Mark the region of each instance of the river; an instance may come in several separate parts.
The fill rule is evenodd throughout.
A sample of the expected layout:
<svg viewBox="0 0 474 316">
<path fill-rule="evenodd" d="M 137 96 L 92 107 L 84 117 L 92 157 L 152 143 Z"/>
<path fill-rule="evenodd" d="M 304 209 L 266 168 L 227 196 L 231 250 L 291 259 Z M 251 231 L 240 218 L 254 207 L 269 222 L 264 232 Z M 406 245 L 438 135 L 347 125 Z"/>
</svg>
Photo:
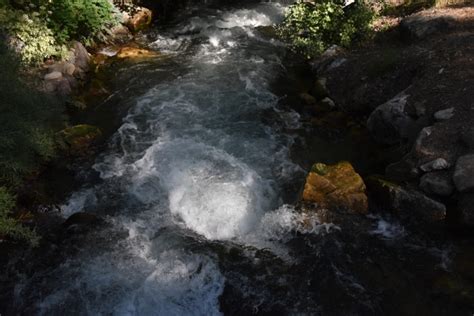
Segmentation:
<svg viewBox="0 0 474 316">
<path fill-rule="evenodd" d="M 79 211 L 95 214 L 105 221 L 98 228 L 70 236 L 50 250 L 47 264 L 38 264 L 16 284 L 13 306 L 16 313 L 35 315 L 339 315 L 388 315 L 409 310 L 415 303 L 423 306 L 432 304 L 431 298 L 423 294 L 424 281 L 414 275 L 417 271 L 412 262 L 427 264 L 427 275 L 446 264 L 449 246 L 428 244 L 407 236 L 408 232 L 396 222 L 376 216 L 361 219 L 347 230 L 303 217 L 293 206 L 307 171 L 292 158 L 291 150 L 298 137 L 294 132 L 302 128 L 301 115 L 282 104 L 282 95 L 275 90 L 275 79 L 285 76 L 287 70 L 282 62 L 288 49 L 281 43 L 258 30 L 282 20 L 285 6 L 278 3 L 266 2 L 230 7 L 190 9 L 179 22 L 169 28 L 149 31 L 141 40 L 148 48 L 162 53 L 159 57 L 122 67 L 113 80 L 123 98 L 111 98 L 105 105 L 128 110 L 119 127 L 91 168 L 81 171 L 83 180 L 95 174 L 98 180 L 85 182 L 61 205 L 61 215 L 65 218 Z M 397 309 L 386 308 L 397 304 Z"/>
</svg>

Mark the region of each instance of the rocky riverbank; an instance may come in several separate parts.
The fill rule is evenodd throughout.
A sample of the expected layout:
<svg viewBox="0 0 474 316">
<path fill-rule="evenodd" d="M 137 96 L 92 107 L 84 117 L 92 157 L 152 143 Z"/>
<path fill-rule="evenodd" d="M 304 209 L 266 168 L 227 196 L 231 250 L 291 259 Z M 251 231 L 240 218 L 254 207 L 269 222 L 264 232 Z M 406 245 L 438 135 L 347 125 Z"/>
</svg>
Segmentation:
<svg viewBox="0 0 474 316">
<path fill-rule="evenodd" d="M 444 223 L 457 230 L 473 226 L 474 210 L 471 206 L 474 174 L 474 162 L 472 152 L 474 114 L 472 101 L 474 97 L 472 88 L 474 81 L 473 66 L 474 46 L 473 21 L 474 11 L 471 7 L 426 10 L 401 19 L 390 19 L 387 30 L 378 35 L 371 46 L 348 52 L 336 47 L 330 49 L 311 65 L 317 77 L 311 89 L 302 93 L 301 97 L 306 106 L 317 113 L 318 121 L 337 116 L 349 116 L 364 123 L 372 139 L 378 146 L 380 162 L 384 167 L 380 175 L 364 175 L 372 203 L 409 219 Z"/>
</svg>

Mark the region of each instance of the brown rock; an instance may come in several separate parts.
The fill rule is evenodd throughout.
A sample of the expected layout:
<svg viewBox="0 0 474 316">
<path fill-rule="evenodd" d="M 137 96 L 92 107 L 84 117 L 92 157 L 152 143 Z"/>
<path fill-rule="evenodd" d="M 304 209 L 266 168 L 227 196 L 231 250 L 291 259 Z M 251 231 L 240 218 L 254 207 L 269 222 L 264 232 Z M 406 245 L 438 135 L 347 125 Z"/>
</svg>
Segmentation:
<svg viewBox="0 0 474 316">
<path fill-rule="evenodd" d="M 330 166 L 320 163 L 314 164 L 307 177 L 302 196 L 304 202 L 316 203 L 319 208 L 338 209 L 345 209 L 352 213 L 358 213 L 363 214 L 367 213 L 368 207 L 368 202 L 365 190 L 365 185 L 360 175 L 356 173 L 352 166 L 349 162 L 341 162 Z"/>
<path fill-rule="evenodd" d="M 123 59 L 128 58 L 132 59 L 143 58 L 148 58 L 155 57 L 159 56 L 159 53 L 157 52 L 141 48 L 133 47 L 127 47 L 129 46 L 121 48 L 117 55 L 118 58 Z"/>
<path fill-rule="evenodd" d="M 152 11 L 146 8 L 141 7 L 137 7 L 137 12 L 132 15 L 126 23 L 128 28 L 133 32 L 137 32 L 144 29 L 150 25 L 152 21 Z"/>
</svg>

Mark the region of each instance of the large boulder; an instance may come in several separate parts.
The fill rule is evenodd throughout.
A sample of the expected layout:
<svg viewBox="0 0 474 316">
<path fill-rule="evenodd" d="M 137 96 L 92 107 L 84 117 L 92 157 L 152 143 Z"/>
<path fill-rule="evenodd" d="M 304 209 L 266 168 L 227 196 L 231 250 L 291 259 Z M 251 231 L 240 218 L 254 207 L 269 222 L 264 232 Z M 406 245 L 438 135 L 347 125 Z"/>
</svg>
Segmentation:
<svg viewBox="0 0 474 316">
<path fill-rule="evenodd" d="M 387 210 L 404 220 L 420 220 L 424 222 L 435 222 L 446 219 L 446 209 L 445 205 L 430 198 L 414 189 L 406 189 L 399 185 L 386 180 L 380 177 L 372 176 L 367 179 L 367 184 L 370 195 L 382 208 Z"/>
<path fill-rule="evenodd" d="M 454 18 L 441 16 L 435 17 L 417 15 L 413 15 L 403 19 L 400 24 L 400 31 L 403 37 L 407 39 L 416 39 L 418 40 L 426 38 L 428 36 L 445 31 L 450 27 Z"/>
<path fill-rule="evenodd" d="M 425 192 L 431 194 L 435 194 L 441 196 L 449 196 L 453 193 L 454 189 L 452 182 L 450 173 L 446 171 L 436 171 L 434 172 L 430 172 L 423 175 L 420 180 L 420 188 Z"/>
<path fill-rule="evenodd" d="M 368 202 L 365 185 L 362 179 L 349 162 L 341 162 L 333 165 L 328 165 L 321 163 L 314 164 L 306 179 L 302 196 L 302 201 L 308 203 L 316 203 L 318 208 L 333 209 L 343 209 L 351 213 L 358 213 L 363 214 L 367 213 L 368 207 Z"/>
<path fill-rule="evenodd" d="M 367 126 L 373 137 L 378 143 L 392 145 L 400 142 L 400 140 L 408 137 L 415 123 L 415 122 L 405 111 L 405 109 L 409 95 L 402 92 L 390 100 L 376 108 L 369 117 L 367 122 Z"/>
<path fill-rule="evenodd" d="M 463 192 L 470 192 L 474 191 L 474 154 L 470 154 L 459 157 L 456 163 L 453 179 L 454 182 L 458 191 Z"/>
</svg>

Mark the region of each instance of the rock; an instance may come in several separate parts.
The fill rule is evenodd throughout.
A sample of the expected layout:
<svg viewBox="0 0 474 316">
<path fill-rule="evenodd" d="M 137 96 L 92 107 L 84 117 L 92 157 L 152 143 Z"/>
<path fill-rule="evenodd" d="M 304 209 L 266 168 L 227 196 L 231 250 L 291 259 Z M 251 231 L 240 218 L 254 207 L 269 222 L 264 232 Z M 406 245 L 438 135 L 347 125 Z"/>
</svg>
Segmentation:
<svg viewBox="0 0 474 316">
<path fill-rule="evenodd" d="M 436 159 L 431 161 L 424 164 L 420 166 L 420 168 L 423 172 L 427 172 L 435 170 L 442 170 L 450 168 L 451 165 L 444 159 L 442 158 L 438 158 Z"/>
<path fill-rule="evenodd" d="M 73 75 L 75 71 L 75 67 L 76 68 L 74 64 L 70 63 L 65 63 L 63 67 L 63 73 L 67 74 L 68 75 Z"/>
<path fill-rule="evenodd" d="M 454 189 L 451 178 L 449 172 L 431 172 L 426 174 L 421 177 L 420 182 L 420 188 L 425 192 L 431 194 L 435 194 L 441 196 L 449 196 L 453 193 Z"/>
<path fill-rule="evenodd" d="M 408 137 L 415 123 L 415 122 L 405 111 L 405 107 L 409 96 L 403 92 L 401 93 L 385 103 L 377 107 L 370 115 L 367 122 L 367 126 L 373 137 L 378 143 L 392 145 L 400 142 L 400 140 Z"/>
<path fill-rule="evenodd" d="M 461 194 L 458 200 L 457 209 L 460 215 L 462 224 L 470 226 L 474 226 L 474 193 L 463 193 L 465 194 Z"/>
<path fill-rule="evenodd" d="M 336 105 L 334 101 L 328 97 L 324 98 L 321 102 L 325 107 L 329 109 L 333 109 L 336 108 Z"/>
<path fill-rule="evenodd" d="M 150 25 L 152 21 L 152 11 L 146 8 L 142 7 L 136 7 L 135 10 L 136 10 L 134 14 L 130 17 L 126 23 L 127 27 L 133 32 L 137 32 L 144 29 Z"/>
<path fill-rule="evenodd" d="M 59 144 L 63 149 L 68 150 L 71 154 L 75 154 L 82 155 L 87 154 L 87 151 L 89 148 L 102 134 L 101 130 L 97 127 L 90 125 L 82 124 L 66 128 L 59 133 L 60 137 Z"/>
<path fill-rule="evenodd" d="M 403 37 L 407 39 L 422 39 L 428 36 L 433 34 L 442 32 L 448 29 L 452 23 L 453 18 L 447 17 L 433 17 L 417 15 L 413 15 L 405 18 L 400 22 L 400 31 Z"/>
<path fill-rule="evenodd" d="M 415 141 L 413 148 L 414 155 L 420 157 L 426 156 L 430 156 L 434 154 L 431 149 L 427 146 L 425 145 L 428 138 L 429 138 L 433 131 L 433 127 L 429 126 L 422 129 L 418 135 L 418 136 Z"/>
<path fill-rule="evenodd" d="M 438 121 L 443 121 L 451 119 L 454 115 L 454 107 L 452 107 L 450 108 L 438 111 L 435 113 L 434 114 L 434 118 Z"/>
<path fill-rule="evenodd" d="M 426 222 L 435 222 L 446 219 L 446 206 L 413 189 L 408 190 L 396 184 L 376 176 L 372 176 L 367 179 L 367 185 L 370 196 L 380 204 L 383 208 L 388 210 L 403 219 L 411 219 L 420 220 Z"/>
<path fill-rule="evenodd" d="M 118 58 L 123 59 L 127 58 L 132 59 L 150 58 L 159 56 L 159 53 L 157 52 L 141 48 L 131 47 L 122 47 L 118 53 L 117 56 Z"/>
<path fill-rule="evenodd" d="M 334 165 L 327 165 L 320 163 L 315 163 L 307 177 L 302 196 L 302 202 L 316 203 L 318 208 L 335 209 L 343 209 L 353 213 L 366 214 L 368 209 L 368 202 L 365 190 L 366 190 L 365 184 L 359 174 L 357 174 L 349 162 L 341 162 Z"/>
<path fill-rule="evenodd" d="M 317 102 L 316 100 L 311 94 L 307 93 L 301 93 L 300 92 L 299 97 L 306 105 L 313 105 Z"/>
<path fill-rule="evenodd" d="M 73 44 L 74 54 L 74 58 L 75 68 L 76 66 L 75 72 L 86 72 L 89 70 L 90 62 L 90 56 L 85 47 L 79 42 L 75 41 Z"/>
<path fill-rule="evenodd" d="M 326 85 L 326 80 L 325 78 L 321 78 L 317 80 L 316 80 L 310 92 L 316 99 L 317 100 L 323 100 L 324 98 L 329 96 L 329 94 Z"/>
<path fill-rule="evenodd" d="M 121 24 L 118 24 L 110 29 L 110 31 L 108 32 L 112 39 L 114 43 L 121 43 L 125 44 L 128 41 L 133 38 L 133 36 L 130 31 L 127 27 Z"/>
<path fill-rule="evenodd" d="M 72 89 L 68 79 L 66 78 L 62 78 L 57 84 L 56 88 L 57 94 L 65 96 L 65 95 L 69 95 L 72 93 Z"/>
<path fill-rule="evenodd" d="M 456 163 L 455 169 L 453 177 L 453 180 L 458 191 L 463 192 L 474 191 L 474 154 L 470 154 L 459 157 Z"/>
<path fill-rule="evenodd" d="M 62 78 L 62 73 L 59 71 L 54 71 L 50 73 L 49 73 L 44 76 L 44 80 L 57 80 Z"/>
<path fill-rule="evenodd" d="M 328 69 L 328 70 L 332 70 L 339 67 L 344 64 L 348 60 L 345 58 L 337 58 L 329 64 Z"/>
</svg>

